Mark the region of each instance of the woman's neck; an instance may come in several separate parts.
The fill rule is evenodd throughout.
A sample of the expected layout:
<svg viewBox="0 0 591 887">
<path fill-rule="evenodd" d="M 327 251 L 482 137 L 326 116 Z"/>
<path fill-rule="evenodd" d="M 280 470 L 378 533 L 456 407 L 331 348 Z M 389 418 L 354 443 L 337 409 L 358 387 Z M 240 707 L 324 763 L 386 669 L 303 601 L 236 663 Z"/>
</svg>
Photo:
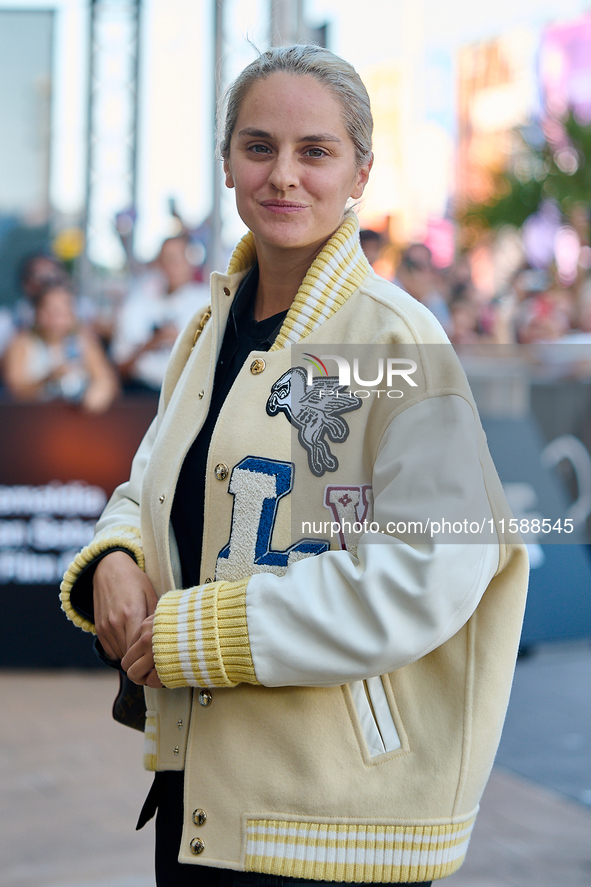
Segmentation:
<svg viewBox="0 0 591 887">
<path fill-rule="evenodd" d="M 254 308 L 254 319 L 260 321 L 290 308 L 310 266 L 324 245 L 323 243 L 318 246 L 315 245 L 305 250 L 269 250 L 257 245 L 257 255 L 259 267 L 259 277 Z"/>
</svg>

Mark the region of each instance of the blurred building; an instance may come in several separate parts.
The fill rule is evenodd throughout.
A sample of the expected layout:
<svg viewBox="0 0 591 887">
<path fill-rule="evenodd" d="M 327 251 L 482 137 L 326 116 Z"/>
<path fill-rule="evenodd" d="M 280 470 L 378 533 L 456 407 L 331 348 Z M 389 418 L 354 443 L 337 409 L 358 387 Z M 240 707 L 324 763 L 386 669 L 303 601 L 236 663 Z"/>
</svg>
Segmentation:
<svg viewBox="0 0 591 887">
<path fill-rule="evenodd" d="M 16 297 L 16 263 L 20 254 L 38 249 L 46 244 L 50 201 L 49 195 L 52 77 L 52 57 L 54 14 L 48 10 L 0 10 L 0 150 L 0 304 L 12 303 Z"/>
<path fill-rule="evenodd" d="M 485 202 L 495 196 L 495 176 L 505 169 L 512 147 L 512 131 L 516 126 L 526 124 L 537 108 L 538 92 L 535 62 L 538 39 L 534 30 L 524 28 L 488 41 L 466 47 L 460 51 L 458 69 L 458 131 L 456 200 L 461 204 Z"/>
</svg>

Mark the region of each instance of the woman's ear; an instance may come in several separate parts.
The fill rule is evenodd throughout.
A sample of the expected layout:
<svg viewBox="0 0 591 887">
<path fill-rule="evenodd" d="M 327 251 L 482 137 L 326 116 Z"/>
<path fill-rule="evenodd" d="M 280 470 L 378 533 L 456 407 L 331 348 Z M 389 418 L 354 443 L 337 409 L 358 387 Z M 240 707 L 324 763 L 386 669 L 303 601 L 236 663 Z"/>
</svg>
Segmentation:
<svg viewBox="0 0 591 887">
<path fill-rule="evenodd" d="M 374 157 L 373 152 L 370 157 L 357 171 L 356 177 L 350 196 L 355 199 L 359 199 L 363 194 L 366 185 L 368 181 L 371 169 L 373 165 Z"/>
<path fill-rule="evenodd" d="M 223 168 L 225 176 L 225 184 L 227 188 L 234 188 L 234 183 L 230 168 L 229 160 L 227 158 L 223 160 Z"/>
</svg>

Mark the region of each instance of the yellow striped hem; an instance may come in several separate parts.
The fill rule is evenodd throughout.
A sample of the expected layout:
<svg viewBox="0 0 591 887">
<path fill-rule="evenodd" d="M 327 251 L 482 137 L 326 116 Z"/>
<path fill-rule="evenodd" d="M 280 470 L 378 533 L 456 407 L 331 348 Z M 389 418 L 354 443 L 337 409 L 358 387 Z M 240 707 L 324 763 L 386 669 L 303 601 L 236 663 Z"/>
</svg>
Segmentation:
<svg viewBox="0 0 591 887">
<path fill-rule="evenodd" d="M 407 882 L 435 880 L 448 876 L 460 867 L 465 856 L 475 820 L 474 816 L 462 822 L 434 825 L 410 826 L 393 826 L 282 821 L 278 820 L 248 820 L 247 826 L 246 870 L 288 877 L 322 880 L 362 882 Z"/>
</svg>

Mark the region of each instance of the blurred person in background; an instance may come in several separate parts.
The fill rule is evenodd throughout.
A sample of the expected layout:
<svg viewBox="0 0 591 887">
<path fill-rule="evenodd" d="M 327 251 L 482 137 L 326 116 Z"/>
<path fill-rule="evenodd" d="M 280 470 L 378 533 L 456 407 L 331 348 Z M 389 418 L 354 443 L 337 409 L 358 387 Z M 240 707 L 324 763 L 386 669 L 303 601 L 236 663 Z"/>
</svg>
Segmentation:
<svg viewBox="0 0 591 887">
<path fill-rule="evenodd" d="M 383 238 L 380 233 L 372 229 L 361 229 L 359 235 L 362 249 L 372 268 L 379 259 L 383 244 Z"/>
<path fill-rule="evenodd" d="M 582 344 L 591 344 L 591 276 L 588 276 L 581 285 L 579 296 L 576 306 L 575 321 L 573 325 L 573 329 L 567 334 L 566 341 Z"/>
<path fill-rule="evenodd" d="M 514 321 L 514 302 L 507 296 L 491 298 L 474 284 L 468 255 L 460 257 L 449 271 L 448 283 L 449 289 L 449 309 L 451 318 L 450 337 L 453 344 L 511 344 L 515 342 Z"/>
<path fill-rule="evenodd" d="M 47 252 L 37 252 L 26 256 L 21 262 L 18 271 L 18 282 L 22 297 L 17 301 L 14 312 L 14 320 L 17 327 L 22 328 L 30 327 L 34 321 L 35 308 L 38 297 L 50 284 L 69 284 L 69 274 L 64 265 L 54 256 Z"/>
<path fill-rule="evenodd" d="M 0 306 L 0 391 L 4 388 L 3 373 L 3 362 L 5 350 L 15 334 L 15 327 L 13 319 L 13 314 L 11 310 L 4 306 Z"/>
<path fill-rule="evenodd" d="M 162 244 L 158 258 L 150 270 L 142 274 L 133 282 L 116 315 L 111 350 L 111 356 L 119 371 L 126 391 L 140 393 L 157 393 L 160 389 L 170 354 L 177 336 L 197 311 L 205 306 L 209 300 L 209 287 L 195 280 L 195 268 L 187 257 L 188 242 L 185 236 L 167 238 Z"/>
<path fill-rule="evenodd" d="M 571 329 L 571 300 L 562 288 L 552 287 L 545 291 L 529 296 L 519 304 L 516 314 L 517 339 L 520 344 L 527 344 L 557 342 L 567 335 Z"/>
<path fill-rule="evenodd" d="M 452 326 L 450 313 L 446 298 L 443 294 L 441 276 L 433 264 L 431 250 L 424 243 L 414 243 L 402 252 L 396 274 L 395 283 L 428 308 L 435 316 L 446 331 L 450 332 Z"/>
<path fill-rule="evenodd" d="M 451 323 L 450 335 L 450 339 L 453 344 L 473 344 L 481 342 L 483 338 L 478 322 L 478 311 L 476 306 L 470 298 L 464 295 L 459 295 L 451 301 L 449 306 Z"/>
<path fill-rule="evenodd" d="M 4 364 L 5 383 L 10 394 L 16 399 L 28 401 L 41 401 L 60 399 L 78 403 L 87 412 L 100 413 L 109 408 L 118 391 L 117 377 L 97 339 L 88 329 L 80 326 L 77 320 L 73 293 L 64 282 L 53 282 L 35 293 L 34 320 L 32 327 L 18 331 L 6 349 Z"/>
<path fill-rule="evenodd" d="M 438 321 L 421 303 L 373 272 L 360 246 L 358 221 L 349 203 L 361 199 L 372 168 L 372 117 L 366 89 L 353 67 L 318 45 L 274 47 L 249 65 L 229 89 L 221 147 L 226 186 L 235 190 L 237 210 L 249 230 L 234 251 L 227 273 L 211 274 L 211 307 L 197 314 L 178 340 L 170 360 L 156 418 L 134 458 L 130 480 L 117 488 L 97 526 L 97 536 L 73 561 L 62 583 L 62 607 L 78 627 L 97 633 L 104 655 L 146 690 L 145 766 L 157 771 L 137 827 L 156 815 L 156 878 L 158 887 L 318 887 L 346 881 L 426 885 L 460 867 L 500 737 L 519 640 L 527 580 L 525 549 L 511 543 L 492 514 L 508 513 L 463 371 Z M 307 350 L 356 346 L 364 355 L 421 344 L 421 366 L 409 400 L 359 396 L 335 375 L 311 377 L 305 370 Z M 453 517 L 483 513 L 491 534 L 467 544 L 450 544 L 438 537 L 414 543 L 403 522 L 420 514 Z M 330 515 L 342 530 L 327 539 Z M 303 506 L 304 522 L 291 515 Z"/>
</svg>

